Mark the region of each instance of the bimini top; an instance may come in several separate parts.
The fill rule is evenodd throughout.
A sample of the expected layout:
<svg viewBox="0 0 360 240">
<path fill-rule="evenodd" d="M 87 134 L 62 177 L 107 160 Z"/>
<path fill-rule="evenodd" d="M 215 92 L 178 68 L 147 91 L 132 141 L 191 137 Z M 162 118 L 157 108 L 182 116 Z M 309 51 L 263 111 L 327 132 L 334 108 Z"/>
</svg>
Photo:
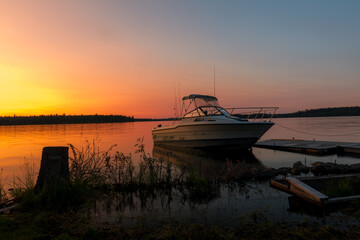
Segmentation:
<svg viewBox="0 0 360 240">
<path fill-rule="evenodd" d="M 192 94 L 188 96 L 184 96 L 182 100 L 184 101 L 185 100 L 191 100 L 196 99 L 198 98 L 203 100 L 207 102 L 210 101 L 217 101 L 217 98 L 213 96 L 205 95 L 196 94 Z"/>
<path fill-rule="evenodd" d="M 182 101 L 189 100 L 189 107 L 188 105 L 185 109 L 184 107 L 185 113 L 189 111 L 190 110 L 192 110 L 202 106 L 219 106 L 217 98 L 213 96 L 196 94 L 191 94 L 191 95 L 183 97 Z M 184 101 L 183 103 L 185 103 Z"/>
</svg>

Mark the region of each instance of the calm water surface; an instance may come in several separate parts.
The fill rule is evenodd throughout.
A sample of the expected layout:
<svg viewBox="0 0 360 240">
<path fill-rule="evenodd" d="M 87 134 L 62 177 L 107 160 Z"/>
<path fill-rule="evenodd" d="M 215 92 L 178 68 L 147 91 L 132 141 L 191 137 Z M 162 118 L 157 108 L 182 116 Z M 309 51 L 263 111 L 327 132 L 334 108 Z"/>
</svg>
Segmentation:
<svg viewBox="0 0 360 240">
<path fill-rule="evenodd" d="M 29 162 L 35 166 L 35 172 L 39 169 L 42 148 L 46 146 L 65 146 L 70 143 L 79 148 L 85 145 L 85 141 L 95 141 L 101 150 L 106 150 L 113 145 L 118 145 L 113 149 L 129 154 L 134 154 L 137 138 L 143 138 L 146 151 L 158 157 L 169 158 L 194 164 L 210 164 L 214 160 L 216 165 L 227 158 L 226 153 L 223 157 L 207 155 L 195 156 L 190 152 L 179 152 L 154 148 L 150 130 L 159 124 L 168 125 L 172 122 L 136 122 L 129 123 L 83 124 L 19 126 L 0 126 L 0 167 L 2 171 L 2 181 L 10 184 L 14 176 L 21 176 L 23 171 L 22 167 L 25 162 Z M 184 200 L 181 194 L 175 194 L 168 203 L 165 197 L 160 195 L 145 205 L 133 195 L 134 204 L 130 206 L 125 205 L 119 206 L 125 196 L 118 196 L 118 202 L 112 198 L 113 204 L 109 204 L 105 199 L 103 205 L 100 201 L 94 211 L 97 221 L 104 222 L 128 224 L 136 224 L 143 223 L 150 224 L 169 220 L 174 218 L 181 221 L 200 222 L 207 224 L 213 224 L 234 225 L 239 224 L 242 216 L 250 215 L 257 211 L 264 212 L 265 216 L 271 219 L 279 221 L 297 222 L 309 216 L 291 210 L 288 200 L 288 195 L 268 187 L 268 182 L 249 182 L 246 191 L 233 191 L 224 186 L 219 187 L 217 197 L 201 203 L 195 203 Z M 360 117 L 328 117 L 324 118 L 298 118 L 274 119 L 275 124 L 261 139 L 303 139 L 352 142 L 360 142 Z M 360 159 L 344 156 L 331 155 L 322 157 L 276 151 L 257 148 L 253 148 L 251 158 L 263 165 L 276 168 L 280 167 L 291 166 L 297 161 L 302 161 L 308 165 L 316 161 L 328 161 L 340 163 L 360 163 Z M 335 224 L 339 223 L 338 213 L 331 213 L 326 220 Z M 138 157 L 135 153 L 133 161 L 137 161 Z M 319 218 L 310 216 L 314 221 Z M 235 161 L 238 156 L 231 156 Z M 104 203 L 107 207 L 104 211 Z"/>
<path fill-rule="evenodd" d="M 115 149 L 127 154 L 134 153 L 136 144 L 138 138 L 144 138 L 145 147 L 147 152 L 152 153 L 153 147 L 153 143 L 151 133 L 151 129 L 159 124 L 168 125 L 172 122 L 135 122 L 133 123 L 80 124 L 56 125 L 12 126 L 0 126 L 0 168 L 3 169 L 3 177 L 11 175 L 15 172 L 18 172 L 20 166 L 27 161 L 33 162 L 38 165 L 40 161 L 42 148 L 46 146 L 65 146 L 70 143 L 78 147 L 84 146 L 86 141 L 96 141 L 101 150 L 106 150 L 111 146 L 116 144 Z M 263 136 L 262 140 L 275 138 L 280 139 L 309 139 L 335 141 L 356 142 L 360 142 L 360 117 L 330 117 L 328 118 L 298 118 L 274 119 L 275 125 Z M 336 160 L 342 163 L 351 163 L 359 160 L 354 158 L 332 155 L 334 156 L 319 157 L 307 156 L 299 154 L 254 148 L 253 153 L 265 166 L 276 167 L 291 166 L 295 161 L 307 159 L 309 163 L 317 160 L 331 161 Z M 300 132 L 295 132 L 285 128 L 289 128 Z"/>
</svg>

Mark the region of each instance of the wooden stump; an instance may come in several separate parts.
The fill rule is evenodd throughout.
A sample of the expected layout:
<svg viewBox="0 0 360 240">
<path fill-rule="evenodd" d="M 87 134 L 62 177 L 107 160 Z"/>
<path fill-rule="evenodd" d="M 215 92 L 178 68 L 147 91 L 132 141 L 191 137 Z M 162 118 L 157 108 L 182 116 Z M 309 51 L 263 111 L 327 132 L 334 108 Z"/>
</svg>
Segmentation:
<svg viewBox="0 0 360 240">
<path fill-rule="evenodd" d="M 60 182 L 63 184 L 70 184 L 69 166 L 68 155 L 68 147 L 44 147 L 42 152 L 42 156 L 40 169 L 36 185 L 35 186 L 35 191 L 41 191 L 45 187 L 50 186 L 56 183 Z"/>
</svg>

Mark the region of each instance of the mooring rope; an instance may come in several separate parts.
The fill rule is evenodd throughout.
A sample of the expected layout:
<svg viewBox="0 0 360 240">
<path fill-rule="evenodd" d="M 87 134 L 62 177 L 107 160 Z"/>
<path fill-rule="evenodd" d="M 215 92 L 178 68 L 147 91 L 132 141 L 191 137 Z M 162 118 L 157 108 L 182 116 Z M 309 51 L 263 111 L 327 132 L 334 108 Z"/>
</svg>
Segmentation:
<svg viewBox="0 0 360 240">
<path fill-rule="evenodd" d="M 318 134 L 306 132 L 301 131 L 290 128 L 282 125 L 278 123 L 274 123 L 277 125 L 288 130 L 308 135 L 317 136 L 326 136 L 330 137 L 341 136 L 347 136 L 360 134 L 360 131 L 356 131 L 351 133 L 345 134 Z"/>
</svg>

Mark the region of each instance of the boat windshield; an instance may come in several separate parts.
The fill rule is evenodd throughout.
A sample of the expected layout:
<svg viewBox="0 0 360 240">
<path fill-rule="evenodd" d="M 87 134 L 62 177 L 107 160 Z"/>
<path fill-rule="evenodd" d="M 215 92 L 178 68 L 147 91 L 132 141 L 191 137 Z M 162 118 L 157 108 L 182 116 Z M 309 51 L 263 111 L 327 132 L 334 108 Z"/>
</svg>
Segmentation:
<svg viewBox="0 0 360 240">
<path fill-rule="evenodd" d="M 212 106 L 219 107 L 219 106 L 218 102 L 216 98 L 195 98 L 194 100 L 195 104 L 197 107 L 204 106 Z"/>
<path fill-rule="evenodd" d="M 219 116 L 224 115 L 222 116 L 230 117 L 230 114 L 224 109 L 220 107 L 212 106 L 201 106 L 184 115 L 184 118 L 198 117 L 213 116 Z"/>
<path fill-rule="evenodd" d="M 227 117 L 231 116 L 230 115 L 226 110 L 220 107 L 206 106 L 201 106 L 203 107 L 199 107 L 203 113 L 207 116 L 210 116 L 223 115 Z"/>
</svg>

